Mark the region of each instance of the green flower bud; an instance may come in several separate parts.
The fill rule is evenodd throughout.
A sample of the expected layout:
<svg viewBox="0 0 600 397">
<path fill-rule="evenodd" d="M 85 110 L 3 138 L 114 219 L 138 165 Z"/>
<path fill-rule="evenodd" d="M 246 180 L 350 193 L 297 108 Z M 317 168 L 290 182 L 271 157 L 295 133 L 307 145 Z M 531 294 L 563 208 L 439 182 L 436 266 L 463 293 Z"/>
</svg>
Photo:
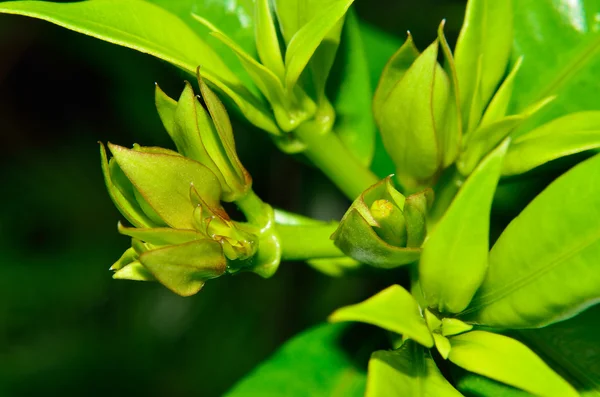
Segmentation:
<svg viewBox="0 0 600 397">
<path fill-rule="evenodd" d="M 228 115 L 222 103 L 210 88 L 206 84 L 198 75 L 198 81 L 202 95 L 208 111 L 201 105 L 194 93 L 192 86 L 187 82 L 178 102 L 170 98 L 156 85 L 156 105 L 161 119 L 167 131 L 181 154 L 202 164 L 211 170 L 218 179 L 222 190 L 222 201 L 234 201 L 246 194 L 251 187 L 252 179 L 241 163 L 236 152 L 232 128 Z"/>
<path fill-rule="evenodd" d="M 402 210 L 390 201 L 383 199 L 379 199 L 374 201 L 370 207 L 370 211 L 373 217 L 380 226 L 373 228 L 379 237 L 389 244 L 400 247 L 406 246 L 407 239 L 406 222 Z"/>
<path fill-rule="evenodd" d="M 332 236 L 335 243 L 345 254 L 359 261 L 376 267 L 387 268 L 392 268 L 414 262 L 420 257 L 420 246 L 426 234 L 426 212 L 431 202 L 433 193 L 430 189 L 406 198 L 393 187 L 391 177 L 387 177 L 364 191 L 354 202 L 344 216 L 338 228 Z"/>
<path fill-rule="evenodd" d="M 184 296 L 192 295 L 199 291 L 207 280 L 221 275 L 228 270 L 228 260 L 246 260 L 257 253 L 257 237 L 237 227 L 236 223 L 230 220 L 220 203 L 221 185 L 210 169 L 198 162 L 166 149 L 135 146 L 132 150 L 109 144 L 113 158 L 108 161 L 105 147 L 101 146 L 102 167 L 109 192 L 118 209 L 136 227 L 130 228 L 119 225 L 119 232 L 132 238 L 132 245 L 110 269 L 115 271 L 114 278 L 147 281 L 159 281 L 174 292 Z"/>
<path fill-rule="evenodd" d="M 440 29 L 440 38 L 419 54 L 410 35 L 404 44 L 390 59 L 381 76 L 373 102 L 373 113 L 382 135 L 383 142 L 397 169 L 396 175 L 405 192 L 415 192 L 434 185 L 444 169 L 455 161 L 460 143 L 462 125 L 456 98 L 454 73 L 448 74 L 437 62 L 440 41 L 451 72 L 453 72 L 454 65 L 443 34 Z"/>
<path fill-rule="evenodd" d="M 252 271 L 266 277 L 272 276 L 279 264 L 282 252 L 273 225 L 273 210 L 250 191 L 244 195 L 239 203 L 249 210 L 251 222 L 243 223 L 232 221 L 221 205 L 221 181 L 207 166 L 167 149 L 142 147 L 135 144 L 133 150 L 110 144 L 109 148 L 114 157 L 109 160 L 105 148 L 101 145 L 102 168 L 109 193 L 118 209 L 134 227 L 125 227 L 119 223 L 118 227 L 119 233 L 132 237 L 132 246 L 113 264 L 114 278 L 144 281 L 158 281 L 179 295 L 188 296 L 197 293 L 207 280 L 220 276 L 226 272 L 233 273 L 243 270 Z"/>
</svg>

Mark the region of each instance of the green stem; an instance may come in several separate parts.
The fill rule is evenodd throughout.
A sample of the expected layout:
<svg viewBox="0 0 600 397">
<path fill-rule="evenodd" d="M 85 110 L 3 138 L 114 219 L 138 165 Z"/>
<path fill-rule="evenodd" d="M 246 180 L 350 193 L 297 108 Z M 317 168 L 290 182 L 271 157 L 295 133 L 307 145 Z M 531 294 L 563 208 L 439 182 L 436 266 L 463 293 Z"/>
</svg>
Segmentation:
<svg viewBox="0 0 600 397">
<path fill-rule="evenodd" d="M 379 178 L 366 167 L 361 164 L 352 153 L 351 154 L 335 133 L 331 131 L 324 133 L 315 129 L 313 123 L 304 123 L 294 131 L 297 136 L 306 146 L 304 153 L 312 162 L 326 174 L 329 178 L 349 199 L 353 200 L 357 197 L 366 189 L 377 182 Z"/>
<path fill-rule="evenodd" d="M 343 257 L 344 255 L 334 244 L 330 237 L 338 225 L 337 221 L 320 225 L 276 225 L 276 229 L 282 246 L 282 259 L 287 260 L 305 260 L 319 258 L 326 258 Z"/>
<path fill-rule="evenodd" d="M 252 189 L 249 189 L 245 196 L 242 197 L 235 201 L 236 205 L 239 207 L 246 217 L 249 223 L 259 226 L 265 226 L 271 219 L 270 214 L 272 210 L 270 206 L 266 204 L 256 195 Z"/>
</svg>

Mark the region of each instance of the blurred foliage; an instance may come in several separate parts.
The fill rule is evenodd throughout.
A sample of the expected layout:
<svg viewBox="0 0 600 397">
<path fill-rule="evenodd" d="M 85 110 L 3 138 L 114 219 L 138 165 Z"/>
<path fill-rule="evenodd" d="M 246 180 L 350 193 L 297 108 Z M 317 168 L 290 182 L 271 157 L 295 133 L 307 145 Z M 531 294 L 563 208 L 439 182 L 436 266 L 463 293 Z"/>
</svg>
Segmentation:
<svg viewBox="0 0 600 397">
<path fill-rule="evenodd" d="M 158 82 L 168 95 L 177 96 L 187 75 L 151 57 L 73 33 L 49 24 L 20 17 L 0 16 L 0 136 L 4 153 L 0 159 L 2 191 L 0 210 L 0 396 L 77 395 L 213 396 L 220 395 L 291 336 L 319 322 L 338 307 L 361 300 L 405 276 L 405 272 L 379 273 L 367 279 L 356 276 L 340 279 L 330 278 L 301 263 L 284 263 L 277 275 L 268 281 L 247 273 L 222 279 L 190 298 L 179 298 L 158 284 L 113 281 L 107 269 L 130 242 L 115 232 L 119 215 L 106 194 L 99 165 L 97 140 L 128 146 L 134 143 L 172 147 L 154 108 L 154 82 Z M 238 122 L 235 127 L 239 157 L 253 176 L 256 192 L 272 205 L 323 219 L 339 219 L 350 204 L 317 170 L 278 151 L 265 134 Z M 370 35 L 366 39 L 373 88 L 387 59 L 410 30 L 421 50 L 434 39 L 440 19 L 447 18 L 446 33 L 453 46 L 461 24 L 465 0 L 428 0 L 418 1 L 362 0 L 355 6 Z M 496 197 L 494 217 L 498 225 L 507 224 L 572 159 L 502 184 Z M 380 177 L 394 171 L 383 156 L 372 165 Z"/>
</svg>

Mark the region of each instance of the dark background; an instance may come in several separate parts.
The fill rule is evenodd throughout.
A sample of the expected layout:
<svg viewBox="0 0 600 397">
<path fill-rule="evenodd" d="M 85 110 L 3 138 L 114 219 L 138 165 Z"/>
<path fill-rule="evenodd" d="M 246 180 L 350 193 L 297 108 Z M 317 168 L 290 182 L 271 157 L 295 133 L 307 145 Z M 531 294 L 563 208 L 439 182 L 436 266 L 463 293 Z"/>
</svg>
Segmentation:
<svg viewBox="0 0 600 397">
<path fill-rule="evenodd" d="M 291 336 L 325 319 L 334 308 L 363 299 L 391 281 L 377 277 L 367 281 L 357 277 L 337 279 L 324 276 L 302 263 L 283 263 L 276 276 L 266 281 L 250 273 L 209 282 L 199 294 L 190 298 L 177 297 L 159 284 L 112 280 L 108 268 L 130 244 L 128 239 L 116 233 L 116 223 L 121 217 L 106 194 L 101 173 L 97 141 L 111 141 L 128 147 L 133 143 L 171 147 L 153 105 L 154 81 L 172 96 L 177 96 L 187 75 L 149 56 L 79 35 L 47 23 L 21 17 L 0 15 L 0 263 L 0 396 L 106 395 L 117 396 L 219 396 Z M 324 219 L 340 218 L 349 202 L 316 170 L 276 150 L 265 134 L 238 123 L 235 134 L 241 159 L 255 179 L 255 191 L 272 205 Z M 410 29 L 421 49 L 434 39 L 440 19 L 448 18 L 446 33 L 454 43 L 462 20 L 464 1 L 361 1 L 355 5 L 362 20 L 400 38 Z M 370 59 L 374 81 L 383 67 L 381 57 Z"/>
</svg>

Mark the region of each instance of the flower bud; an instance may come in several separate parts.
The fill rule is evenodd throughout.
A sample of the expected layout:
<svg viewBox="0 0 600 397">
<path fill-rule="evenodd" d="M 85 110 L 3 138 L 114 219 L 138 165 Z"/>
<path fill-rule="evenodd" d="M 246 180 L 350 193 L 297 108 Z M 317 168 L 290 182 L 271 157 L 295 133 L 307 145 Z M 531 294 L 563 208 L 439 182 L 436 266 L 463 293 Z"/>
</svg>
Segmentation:
<svg viewBox="0 0 600 397">
<path fill-rule="evenodd" d="M 373 112 L 381 133 L 384 145 L 396 167 L 396 176 L 404 191 L 412 193 L 434 185 L 443 170 L 454 162 L 457 154 L 460 136 L 460 117 L 453 97 L 454 93 L 449 76 L 437 62 L 438 52 L 438 39 L 419 55 L 410 35 L 405 43 L 392 57 L 384 69 L 376 91 L 373 103 Z"/>
<path fill-rule="evenodd" d="M 176 293 L 185 296 L 197 293 L 207 280 L 220 276 L 228 270 L 228 260 L 246 260 L 257 253 L 257 237 L 239 228 L 228 216 L 220 203 L 221 185 L 210 169 L 198 162 L 166 149 L 135 146 L 133 150 L 109 144 L 113 157 L 109 163 L 104 146 L 101 146 L 102 166 L 108 190 L 118 209 L 135 227 L 130 229 L 119 224 L 119 232 L 132 238 L 132 245 L 110 269 L 115 271 L 114 278 L 147 281 L 157 280 Z"/>
<path fill-rule="evenodd" d="M 392 185 L 391 177 L 387 177 L 366 190 L 356 199 L 342 219 L 338 228 L 332 236 L 335 243 L 345 254 L 359 261 L 376 267 L 391 268 L 407 264 L 418 260 L 420 253 L 420 246 L 426 234 L 426 215 L 428 207 L 431 203 L 433 193 L 430 189 L 406 198 L 395 189 Z"/>
<path fill-rule="evenodd" d="M 376 234 L 387 243 L 392 245 L 401 247 L 406 246 L 407 239 L 406 222 L 402 211 L 390 201 L 383 199 L 379 199 L 374 201 L 370 208 L 370 212 L 379 225 L 379 227 L 374 228 Z"/>
<path fill-rule="evenodd" d="M 245 194 L 251 187 L 252 179 L 241 163 L 236 152 L 232 128 L 228 115 L 222 103 L 210 88 L 206 85 L 199 75 L 198 80 L 202 96 L 208 111 L 201 105 L 194 93 L 191 85 L 187 83 L 180 97 L 177 102 L 170 98 L 156 85 L 156 105 L 163 124 L 174 142 L 179 153 L 202 164 L 211 170 L 218 179 L 221 186 L 223 201 L 234 201 Z"/>
</svg>

